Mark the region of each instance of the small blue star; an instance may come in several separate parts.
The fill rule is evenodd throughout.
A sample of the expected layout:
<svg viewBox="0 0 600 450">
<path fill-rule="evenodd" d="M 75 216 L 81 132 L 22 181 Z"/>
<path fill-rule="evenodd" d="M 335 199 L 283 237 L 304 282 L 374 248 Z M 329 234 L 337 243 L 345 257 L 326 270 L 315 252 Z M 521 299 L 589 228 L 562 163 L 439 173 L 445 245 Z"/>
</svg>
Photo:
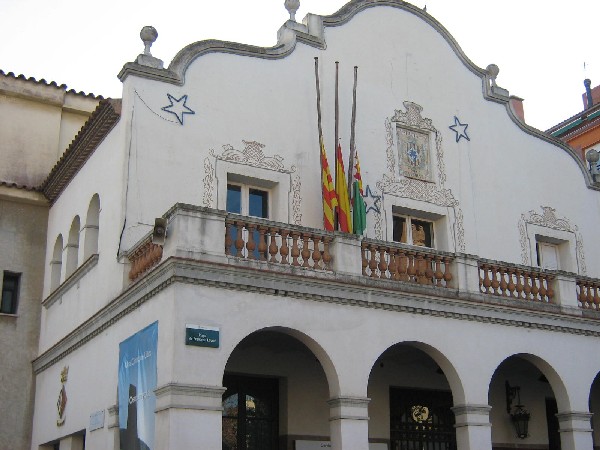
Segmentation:
<svg viewBox="0 0 600 450">
<path fill-rule="evenodd" d="M 467 131 L 468 124 L 462 124 L 456 116 L 454 116 L 454 125 L 448 127 L 456 133 L 456 142 L 459 142 L 460 138 L 464 137 L 467 141 L 471 141 L 467 134 L 466 129 Z"/>
<path fill-rule="evenodd" d="M 160 108 L 164 111 L 175 115 L 182 126 L 183 124 L 184 114 L 195 114 L 195 112 L 189 108 L 186 104 L 187 99 L 188 95 L 183 95 L 181 98 L 177 99 L 170 94 L 166 93 L 170 102 L 170 105 Z"/>
<path fill-rule="evenodd" d="M 369 185 L 367 185 L 366 190 L 365 196 L 363 198 L 365 202 L 366 208 L 366 213 L 372 210 L 379 215 L 380 211 L 380 206 L 381 196 L 373 194 Z"/>
</svg>

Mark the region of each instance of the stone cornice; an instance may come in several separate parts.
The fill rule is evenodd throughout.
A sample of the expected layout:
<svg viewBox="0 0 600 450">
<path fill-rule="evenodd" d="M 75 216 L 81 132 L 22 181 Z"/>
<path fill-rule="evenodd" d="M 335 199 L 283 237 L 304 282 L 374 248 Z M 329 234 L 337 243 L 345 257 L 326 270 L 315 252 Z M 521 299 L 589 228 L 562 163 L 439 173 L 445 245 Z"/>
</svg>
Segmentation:
<svg viewBox="0 0 600 450">
<path fill-rule="evenodd" d="M 189 284 L 319 302 L 323 302 L 355 307 L 379 309 L 401 313 L 468 321 L 596 337 L 600 337 L 600 322 L 592 319 L 562 314 L 560 308 L 555 305 L 539 305 L 533 302 L 513 301 L 493 298 L 479 294 L 460 294 L 456 290 L 431 286 L 423 286 L 384 280 L 373 280 L 367 277 L 344 276 L 316 271 L 310 269 L 285 267 L 279 271 L 256 269 L 260 267 L 272 267 L 266 263 L 256 262 L 256 266 L 241 267 L 233 264 L 217 264 L 172 257 L 165 260 L 94 315 L 34 360 L 33 367 L 36 374 L 51 366 L 98 335 L 173 283 Z"/>
<path fill-rule="evenodd" d="M 42 301 L 42 305 L 47 309 L 60 298 L 74 285 L 98 263 L 99 254 L 95 254 L 91 256 L 83 263 L 58 287 L 47 297 Z"/>
<path fill-rule="evenodd" d="M 45 196 L 53 203 L 66 187 L 116 124 L 120 118 L 121 108 L 121 100 L 106 99 L 101 101 L 89 119 L 81 129 L 40 187 Z"/>
</svg>

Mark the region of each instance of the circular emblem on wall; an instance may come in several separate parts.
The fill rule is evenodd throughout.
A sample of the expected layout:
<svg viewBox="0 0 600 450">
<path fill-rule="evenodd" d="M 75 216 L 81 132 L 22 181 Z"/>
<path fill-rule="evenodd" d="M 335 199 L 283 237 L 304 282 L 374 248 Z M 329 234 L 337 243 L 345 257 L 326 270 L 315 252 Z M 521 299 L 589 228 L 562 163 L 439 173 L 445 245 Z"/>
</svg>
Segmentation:
<svg viewBox="0 0 600 450">
<path fill-rule="evenodd" d="M 429 418 L 429 408 L 425 406 L 417 405 L 411 408 L 412 417 L 415 422 L 420 423 L 426 422 Z"/>
</svg>

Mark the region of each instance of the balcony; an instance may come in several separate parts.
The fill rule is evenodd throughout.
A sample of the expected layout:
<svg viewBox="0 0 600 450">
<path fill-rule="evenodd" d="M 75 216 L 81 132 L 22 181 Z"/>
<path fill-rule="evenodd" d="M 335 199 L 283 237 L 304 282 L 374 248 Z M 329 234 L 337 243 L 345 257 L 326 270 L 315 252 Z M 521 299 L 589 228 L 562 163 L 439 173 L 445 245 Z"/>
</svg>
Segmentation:
<svg viewBox="0 0 600 450">
<path fill-rule="evenodd" d="M 485 259 L 475 255 L 457 254 L 426 248 L 303 227 L 233 214 L 190 205 L 177 204 L 164 215 L 169 222 L 165 247 L 152 243 L 150 235 L 143 239 L 126 254 L 130 263 L 129 279 L 134 283 L 155 267 L 170 258 L 224 265 L 229 267 L 281 273 L 379 289 L 425 295 L 461 301 L 494 304 L 504 307 L 534 310 L 600 319 L 600 280 L 582 277 L 567 272 L 543 270 L 539 268 Z"/>
</svg>

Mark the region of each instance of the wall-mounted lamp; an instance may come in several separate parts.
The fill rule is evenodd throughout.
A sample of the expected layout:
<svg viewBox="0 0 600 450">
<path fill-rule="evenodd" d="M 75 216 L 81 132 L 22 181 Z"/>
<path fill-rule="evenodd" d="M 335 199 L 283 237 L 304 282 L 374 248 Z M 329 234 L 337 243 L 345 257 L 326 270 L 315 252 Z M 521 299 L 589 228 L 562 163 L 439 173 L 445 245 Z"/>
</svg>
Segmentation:
<svg viewBox="0 0 600 450">
<path fill-rule="evenodd" d="M 516 431 L 517 435 L 520 439 L 525 439 L 528 435 L 528 425 L 530 418 L 530 414 L 525 407 L 521 404 L 520 395 L 520 386 L 511 387 L 507 381 L 505 382 L 506 392 L 506 398 L 507 412 L 510 416 Z M 516 396 L 517 400 L 517 403 L 513 409 L 512 403 Z"/>
<path fill-rule="evenodd" d="M 585 155 L 585 159 L 589 164 L 589 170 L 594 182 L 596 182 L 597 176 L 600 173 L 598 169 L 598 162 L 600 159 L 600 153 L 594 149 L 590 149 L 592 150 L 587 151 Z"/>
</svg>

